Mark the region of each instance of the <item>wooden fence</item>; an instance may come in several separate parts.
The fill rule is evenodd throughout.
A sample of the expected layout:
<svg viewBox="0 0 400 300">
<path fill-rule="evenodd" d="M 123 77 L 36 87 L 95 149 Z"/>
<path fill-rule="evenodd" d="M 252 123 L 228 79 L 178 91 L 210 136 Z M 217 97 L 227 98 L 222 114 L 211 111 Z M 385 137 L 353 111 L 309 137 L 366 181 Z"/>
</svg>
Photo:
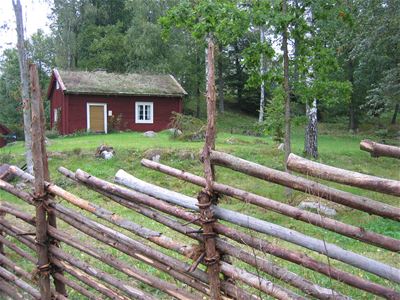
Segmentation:
<svg viewBox="0 0 400 300">
<path fill-rule="evenodd" d="M 151 299 L 164 298 L 189 299 L 261 299 L 267 296 L 278 299 L 350 299 L 336 290 L 333 284 L 326 288 L 302 276 L 305 269 L 372 295 L 389 299 L 400 299 L 400 292 L 389 286 L 360 276 L 357 270 L 383 278 L 380 282 L 400 284 L 400 269 L 301 232 L 239 212 L 217 206 L 217 198 L 222 195 L 233 197 L 249 205 L 254 205 L 355 240 L 354 242 L 371 244 L 382 250 L 382 260 L 387 252 L 397 256 L 400 251 L 400 240 L 355 226 L 215 181 L 214 168 L 220 166 L 305 193 L 383 218 L 400 221 L 400 208 L 330 187 L 312 180 L 273 169 L 215 150 L 215 133 L 209 130 L 214 126 L 215 116 L 209 120 L 208 133 L 202 155 L 205 168 L 205 178 L 152 161 L 142 159 L 143 166 L 199 186 L 201 190 L 197 199 L 141 180 L 122 170 L 115 174 L 115 183 L 109 182 L 79 169 L 73 172 L 61 166 L 58 171 L 83 188 L 91 189 L 105 198 L 159 224 L 160 231 L 144 226 L 149 222 L 137 223 L 95 203 L 77 196 L 50 182 L 44 143 L 43 110 L 38 94 L 32 101 L 32 110 L 35 145 L 33 149 L 35 167 L 33 176 L 14 166 L 8 167 L 8 174 L 21 179 L 32 185 L 34 192 L 29 193 L 1 179 L 0 188 L 35 207 L 35 217 L 2 200 L 0 208 L 0 278 L 0 290 L 13 299 L 33 299 L 67 298 L 68 294 L 80 295 L 89 299 Z M 287 168 L 307 175 L 396 196 L 400 196 L 400 182 L 338 169 L 301 158 L 291 154 Z M 297 272 L 290 271 L 264 254 L 298 265 Z M 284 241 L 296 247 L 284 246 L 270 241 L 271 237 Z M 97 240 L 95 245 L 85 238 L 76 238 L 71 231 Z M 135 265 L 139 263 L 157 271 L 157 276 Z M 324 261 L 304 254 L 314 252 L 328 258 Z M 33 268 L 34 272 L 21 268 L 21 261 Z M 215 112 L 215 104 L 209 99 L 209 111 Z M 181 234 L 172 236 L 164 233 L 166 229 Z M 93 259 L 85 260 L 75 253 L 85 254 Z M 56 220 L 63 220 L 62 229 L 57 228 Z M 331 260 L 341 262 L 340 267 L 331 265 Z M 35 78 L 35 68 L 31 65 L 31 77 Z M 115 274 L 124 274 L 125 280 Z M 60 245 L 67 245 L 71 252 Z M 208 92 L 213 93 L 211 84 Z"/>
</svg>

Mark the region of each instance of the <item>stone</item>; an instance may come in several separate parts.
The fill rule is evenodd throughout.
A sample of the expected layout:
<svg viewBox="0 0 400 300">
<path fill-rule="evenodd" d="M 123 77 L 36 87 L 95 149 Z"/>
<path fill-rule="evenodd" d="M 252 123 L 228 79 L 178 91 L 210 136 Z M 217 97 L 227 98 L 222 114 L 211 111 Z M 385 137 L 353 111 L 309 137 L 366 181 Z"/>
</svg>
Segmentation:
<svg viewBox="0 0 400 300">
<path fill-rule="evenodd" d="M 159 162 L 161 157 L 158 153 L 157 155 L 155 155 L 150 159 L 155 162 Z"/>
<path fill-rule="evenodd" d="M 145 137 L 149 137 L 152 138 L 156 136 L 157 134 L 153 131 L 146 131 L 148 132 L 144 132 L 143 134 Z"/>
<path fill-rule="evenodd" d="M 172 128 L 168 129 L 168 132 L 172 134 L 174 136 L 179 136 L 183 134 L 184 133 L 180 130 L 176 128 Z"/>
<path fill-rule="evenodd" d="M 101 155 L 103 159 L 108 160 L 112 158 L 113 158 L 114 155 L 113 152 L 105 151 L 104 150 L 101 154 Z"/>
<path fill-rule="evenodd" d="M 334 216 L 337 214 L 336 210 L 320 203 L 316 202 L 312 202 L 302 201 L 298 206 L 298 208 L 305 210 L 315 210 L 318 212 L 327 216 Z"/>
</svg>

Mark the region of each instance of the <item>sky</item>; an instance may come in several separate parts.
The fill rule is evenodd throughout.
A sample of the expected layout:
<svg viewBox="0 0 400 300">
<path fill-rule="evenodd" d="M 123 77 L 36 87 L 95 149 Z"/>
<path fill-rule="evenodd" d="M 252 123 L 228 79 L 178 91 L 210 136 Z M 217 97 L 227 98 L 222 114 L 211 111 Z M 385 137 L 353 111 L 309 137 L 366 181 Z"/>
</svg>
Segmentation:
<svg viewBox="0 0 400 300">
<path fill-rule="evenodd" d="M 25 38 L 29 37 L 39 29 L 43 29 L 45 33 L 50 33 L 50 29 L 49 27 L 50 21 L 48 17 L 51 12 L 51 0 L 20 0 L 22 5 L 25 33 Z M 11 48 L 16 46 L 17 37 L 16 32 L 15 14 L 13 9 L 12 0 L 0 0 L 0 55 L 6 48 Z"/>
</svg>

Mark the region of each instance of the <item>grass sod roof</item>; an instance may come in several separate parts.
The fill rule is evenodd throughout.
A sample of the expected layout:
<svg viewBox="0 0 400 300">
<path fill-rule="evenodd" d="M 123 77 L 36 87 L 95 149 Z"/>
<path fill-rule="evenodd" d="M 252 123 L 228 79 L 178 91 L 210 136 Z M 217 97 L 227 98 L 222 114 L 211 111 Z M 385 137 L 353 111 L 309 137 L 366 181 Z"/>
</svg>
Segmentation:
<svg viewBox="0 0 400 300">
<path fill-rule="evenodd" d="M 70 71 L 58 70 L 59 75 L 65 87 L 65 93 L 74 94 L 90 94 L 113 95 L 142 95 L 165 96 L 182 96 L 188 94 L 176 80 L 172 75 L 165 75 L 127 74 L 108 73 L 103 71 L 90 72 L 84 71 Z"/>
</svg>

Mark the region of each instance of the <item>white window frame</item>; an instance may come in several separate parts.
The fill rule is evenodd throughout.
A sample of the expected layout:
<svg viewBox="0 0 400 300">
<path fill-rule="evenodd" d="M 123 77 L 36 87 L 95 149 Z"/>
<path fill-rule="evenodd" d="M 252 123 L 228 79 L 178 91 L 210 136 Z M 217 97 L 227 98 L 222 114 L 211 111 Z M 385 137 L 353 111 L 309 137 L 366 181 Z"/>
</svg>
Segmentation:
<svg viewBox="0 0 400 300">
<path fill-rule="evenodd" d="M 154 122 L 154 102 L 136 102 L 135 105 L 135 123 L 140 124 L 153 124 Z M 148 120 L 140 120 L 139 117 L 139 106 L 143 106 L 145 107 L 146 105 L 150 105 L 150 119 Z"/>
<path fill-rule="evenodd" d="M 90 106 L 103 106 L 104 118 L 104 131 L 107 135 L 108 131 L 107 116 L 107 104 L 105 103 L 89 103 L 88 101 L 87 106 L 87 130 L 89 133 L 90 129 Z"/>
</svg>

